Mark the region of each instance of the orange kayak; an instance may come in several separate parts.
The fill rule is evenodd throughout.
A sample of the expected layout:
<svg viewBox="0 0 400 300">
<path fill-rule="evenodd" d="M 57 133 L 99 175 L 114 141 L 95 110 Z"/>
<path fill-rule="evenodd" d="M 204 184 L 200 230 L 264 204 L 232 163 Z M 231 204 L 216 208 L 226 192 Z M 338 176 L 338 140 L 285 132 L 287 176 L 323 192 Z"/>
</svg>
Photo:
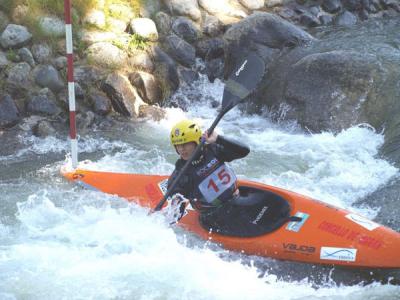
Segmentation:
<svg viewBox="0 0 400 300">
<path fill-rule="evenodd" d="M 256 237 L 245 237 L 227 236 L 205 230 L 200 224 L 198 218 L 198 212 L 187 206 L 186 214 L 177 222 L 183 228 L 196 234 L 202 238 L 220 244 L 226 249 L 245 253 L 249 255 L 255 255 L 293 261 L 352 267 L 381 268 L 400 268 L 400 237 L 399 233 L 356 214 L 287 190 L 251 181 L 239 180 L 239 189 L 249 189 L 261 190 L 283 199 L 289 204 L 291 216 L 295 216 L 285 222 L 271 232 Z M 62 174 L 68 179 L 88 188 L 111 194 L 117 195 L 142 206 L 154 209 L 166 191 L 167 176 L 135 174 L 102 172 L 78 169 L 73 171 L 62 170 Z M 171 205 L 168 200 L 165 206 Z"/>
</svg>

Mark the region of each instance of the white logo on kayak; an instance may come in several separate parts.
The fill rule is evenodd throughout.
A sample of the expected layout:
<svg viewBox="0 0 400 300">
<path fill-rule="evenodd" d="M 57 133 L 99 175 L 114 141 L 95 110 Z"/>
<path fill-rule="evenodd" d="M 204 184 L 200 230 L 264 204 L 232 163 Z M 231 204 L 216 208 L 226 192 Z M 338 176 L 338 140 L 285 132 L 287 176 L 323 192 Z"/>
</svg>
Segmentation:
<svg viewBox="0 0 400 300">
<path fill-rule="evenodd" d="M 380 225 L 364 217 L 354 214 L 349 214 L 345 216 L 345 217 L 363 227 L 370 231 L 371 231 L 379 227 Z"/>
<path fill-rule="evenodd" d="M 260 212 L 257 216 L 256 219 L 251 222 L 252 223 L 256 225 L 257 225 L 257 223 L 263 216 L 267 210 L 268 208 L 268 206 L 264 206 Z"/>
<path fill-rule="evenodd" d="M 347 261 L 352 262 L 356 261 L 356 259 L 357 249 L 350 248 L 346 248 L 326 247 L 321 247 L 320 255 L 320 259 L 327 260 L 332 260 Z"/>
<path fill-rule="evenodd" d="M 158 183 L 158 185 L 163 195 L 165 195 L 168 189 L 168 179 L 166 179 Z"/>
<path fill-rule="evenodd" d="M 235 75 L 238 76 L 239 76 L 239 75 L 244 68 L 248 61 L 247 62 L 247 58 L 244 62 L 236 72 Z"/>
</svg>

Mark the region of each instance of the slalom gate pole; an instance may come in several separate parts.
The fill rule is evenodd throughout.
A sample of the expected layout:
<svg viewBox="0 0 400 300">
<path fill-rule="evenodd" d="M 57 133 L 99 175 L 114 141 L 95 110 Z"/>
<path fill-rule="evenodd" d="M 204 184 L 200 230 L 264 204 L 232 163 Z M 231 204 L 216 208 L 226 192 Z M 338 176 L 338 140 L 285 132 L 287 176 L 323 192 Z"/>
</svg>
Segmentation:
<svg viewBox="0 0 400 300">
<path fill-rule="evenodd" d="M 69 112 L 70 133 L 71 145 L 72 168 L 76 169 L 78 165 L 78 152 L 77 145 L 76 122 L 76 116 L 75 93 L 74 77 L 73 60 L 73 48 L 72 33 L 71 10 L 71 0 L 64 0 L 65 25 L 66 35 L 66 43 L 67 65 L 68 92 Z"/>
</svg>

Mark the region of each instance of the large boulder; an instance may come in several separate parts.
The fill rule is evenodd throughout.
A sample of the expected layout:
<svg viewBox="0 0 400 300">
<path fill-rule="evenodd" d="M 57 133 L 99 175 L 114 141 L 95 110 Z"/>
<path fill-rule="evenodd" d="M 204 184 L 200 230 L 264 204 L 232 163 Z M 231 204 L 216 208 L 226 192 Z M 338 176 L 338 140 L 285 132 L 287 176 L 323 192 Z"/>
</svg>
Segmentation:
<svg viewBox="0 0 400 300">
<path fill-rule="evenodd" d="M 131 19 L 130 25 L 132 32 L 147 40 L 152 41 L 154 42 L 158 40 L 158 33 L 155 22 L 154 21 L 148 18 L 136 18 L 132 20 Z"/>
<path fill-rule="evenodd" d="M 167 14 L 166 13 L 161 11 L 162 12 L 158 12 L 155 16 L 155 22 L 159 33 L 160 33 L 163 35 L 168 35 L 171 29 L 172 23 L 171 17 Z"/>
<path fill-rule="evenodd" d="M 339 130 L 350 127 L 359 123 L 368 121 L 362 110 L 361 104 L 365 101 L 372 90 L 377 78 L 383 75 L 375 56 L 363 54 L 354 51 L 334 50 L 327 52 L 309 54 L 292 65 L 285 81 L 284 98 L 291 107 L 296 108 L 296 119 L 305 127 L 313 131 L 317 131 L 334 129 Z"/>
<path fill-rule="evenodd" d="M 219 1 L 211 0 L 199 0 L 199 5 L 209 13 L 213 15 L 220 16 L 226 16 L 238 18 L 244 18 L 248 15 L 246 11 L 243 6 L 242 6 L 235 0 L 217 0 Z"/>
<path fill-rule="evenodd" d="M 46 43 L 41 43 L 39 44 L 34 44 L 31 49 L 33 57 L 37 63 L 41 64 L 45 63 L 49 61 L 52 55 L 52 48 Z"/>
<path fill-rule="evenodd" d="M 22 47 L 30 42 L 32 35 L 28 30 L 26 27 L 19 25 L 13 24 L 9 24 L 3 32 L 0 37 L 0 45 L 5 49 L 14 48 L 18 48 Z"/>
<path fill-rule="evenodd" d="M 387 226 L 391 228 L 400 232 L 400 220 L 398 216 L 399 211 L 400 191 L 400 177 L 396 176 L 386 185 L 381 187 L 372 193 L 362 199 L 358 200 L 355 204 L 357 206 L 363 207 L 367 206 L 371 207 L 375 207 L 379 206 L 379 212 L 374 220 L 379 223 Z"/>
<path fill-rule="evenodd" d="M 202 26 L 202 31 L 206 34 L 211 37 L 215 37 L 221 34 L 223 31 L 224 30 L 222 22 L 216 17 L 212 15 L 206 14 Z"/>
<path fill-rule="evenodd" d="M 355 15 L 348 11 L 343 11 L 343 12 L 336 16 L 336 17 L 334 20 L 334 24 L 338 26 L 350 27 L 354 26 L 357 22 L 357 18 Z"/>
<path fill-rule="evenodd" d="M 39 19 L 39 26 L 41 30 L 41 32 L 47 36 L 52 37 L 63 37 L 65 34 L 65 26 L 64 21 L 59 18 L 55 16 L 44 16 Z"/>
<path fill-rule="evenodd" d="M 400 25 L 400 19 L 390 19 L 386 20 L 372 20 L 365 23 L 363 28 L 328 30 L 320 32 L 320 39 L 313 42 L 306 47 L 299 47 L 289 50 L 282 51 L 269 64 L 266 75 L 263 79 L 254 97 L 254 107 L 261 112 L 266 106 L 272 114 L 285 120 L 295 120 L 303 127 L 313 132 L 329 131 L 338 132 L 360 123 L 367 123 L 379 130 L 385 130 L 385 142 L 381 150 L 384 155 L 396 164 L 400 165 L 400 91 L 398 84 L 400 76 L 400 49 L 392 42 L 398 35 L 398 29 Z"/>
<path fill-rule="evenodd" d="M 57 115 L 62 112 L 61 111 L 61 110 L 56 103 L 56 98 L 54 94 L 47 88 L 43 88 L 37 95 L 32 95 L 27 105 L 27 111 L 33 114 L 47 115 L 51 116 L 53 115 Z"/>
<path fill-rule="evenodd" d="M 18 97 L 23 97 L 28 91 L 32 85 L 31 78 L 30 79 L 31 68 L 29 64 L 23 62 L 14 65 L 7 70 L 8 75 L 6 82 L 6 90 L 12 95 Z"/>
<path fill-rule="evenodd" d="M 75 81 L 79 83 L 84 89 L 89 89 L 91 86 L 96 85 L 94 86 L 99 86 L 106 76 L 106 71 L 102 69 L 95 66 L 87 65 L 76 65 L 74 68 L 74 77 Z"/>
<path fill-rule="evenodd" d="M 196 59 L 195 52 L 196 52 L 194 47 L 176 35 L 172 34 L 167 37 L 166 36 L 166 41 L 165 45 L 168 52 L 175 60 L 184 66 L 189 67 L 193 66 L 195 63 L 195 57 Z"/>
<path fill-rule="evenodd" d="M 118 36 L 117 34 L 113 32 L 109 32 L 92 30 L 88 31 L 89 30 L 82 30 L 81 33 L 81 41 L 89 45 L 102 42 L 110 42 L 116 39 Z"/>
<path fill-rule="evenodd" d="M 137 71 L 130 74 L 128 78 L 131 83 L 137 90 L 140 96 L 146 103 L 151 104 L 156 104 L 156 103 L 160 104 L 162 101 L 162 92 L 159 84 L 157 79 L 151 74 L 141 71 Z"/>
<path fill-rule="evenodd" d="M 158 122 L 164 118 L 165 118 L 166 114 L 165 110 L 157 106 L 149 105 L 141 105 L 139 109 L 139 117 L 142 118 L 151 119 Z"/>
<path fill-rule="evenodd" d="M 145 104 L 138 94 L 136 90 L 130 83 L 127 77 L 116 72 L 109 75 L 103 83 L 102 85 L 102 89 L 107 95 L 111 100 L 112 105 L 115 111 L 126 117 L 137 117 L 140 105 Z"/>
<path fill-rule="evenodd" d="M 198 4 L 197 0 L 164 0 L 165 5 L 167 6 L 172 14 L 187 16 L 196 21 L 200 20 L 201 18 L 201 12 L 198 6 Z"/>
<path fill-rule="evenodd" d="M 257 12 L 234 25 L 224 34 L 224 39 L 226 44 L 225 61 L 225 75 L 230 74 L 239 61 L 258 45 L 261 45 L 270 48 L 282 49 L 286 47 L 291 48 L 309 43 L 315 39 L 306 32 L 278 16 L 269 13 L 261 12 Z"/>
<path fill-rule="evenodd" d="M 83 20 L 84 23 L 98 28 L 104 28 L 106 25 L 106 17 L 104 11 L 100 10 L 92 9 L 86 14 Z"/>
<path fill-rule="evenodd" d="M 39 65 L 34 69 L 33 73 L 34 79 L 36 83 L 37 84 L 42 87 L 48 88 L 54 92 L 55 93 L 57 93 L 61 91 L 64 87 L 64 82 L 60 76 L 59 72 L 51 65 Z"/>
<path fill-rule="evenodd" d="M 109 99 L 105 93 L 92 89 L 89 94 L 89 102 L 91 103 L 93 111 L 98 114 L 104 116 L 111 112 L 112 107 L 110 99 Z"/>
<path fill-rule="evenodd" d="M 335 13 L 341 10 L 342 5 L 340 0 L 323 0 L 322 3 L 322 8 L 329 13 Z"/>
<path fill-rule="evenodd" d="M 219 38 L 211 38 L 209 39 L 203 39 L 199 41 L 196 45 L 196 55 L 204 59 L 211 56 L 214 58 L 219 56 L 223 56 L 224 52 L 224 48 L 225 44 L 223 39 Z"/>
<path fill-rule="evenodd" d="M 113 69 L 117 69 L 125 66 L 128 58 L 128 56 L 126 52 L 109 42 L 98 42 L 90 46 L 86 51 L 87 59 L 91 62 L 100 66 Z"/>
<path fill-rule="evenodd" d="M 197 25 L 189 19 L 185 17 L 178 17 L 174 22 L 172 26 L 172 29 L 176 35 L 177 35 L 189 43 L 193 43 L 199 39 L 201 35 L 201 33 L 197 27 Z"/>
<path fill-rule="evenodd" d="M 263 8 L 264 4 L 264 0 L 239 0 L 240 3 L 245 7 L 250 10 L 257 10 Z"/>
<path fill-rule="evenodd" d="M 0 128 L 10 127 L 19 121 L 19 113 L 18 109 L 11 96 L 7 94 L 1 94 L 0 97 Z"/>
<path fill-rule="evenodd" d="M 234 25 L 224 34 L 224 38 L 228 44 L 238 44 L 245 47 L 247 43 L 258 43 L 273 48 L 277 48 L 281 49 L 285 47 L 294 47 L 306 44 L 314 39 L 312 36 L 303 30 L 278 16 L 269 13 L 261 12 L 256 12 L 238 23 Z"/>
<path fill-rule="evenodd" d="M 157 45 L 151 48 L 152 56 L 155 63 L 156 68 L 155 73 L 159 79 L 163 92 L 163 97 L 164 99 L 170 96 L 174 92 L 178 89 L 180 83 L 179 81 L 179 77 L 176 64 L 174 60 L 160 48 Z"/>
<path fill-rule="evenodd" d="M 32 67 L 36 66 L 35 65 L 35 60 L 34 60 L 32 52 L 27 48 L 26 49 L 25 47 L 18 50 L 18 54 L 22 61 L 26 62 L 27 63 Z M 1 67 L 1 62 L 0 64 L 0 69 Z"/>
</svg>

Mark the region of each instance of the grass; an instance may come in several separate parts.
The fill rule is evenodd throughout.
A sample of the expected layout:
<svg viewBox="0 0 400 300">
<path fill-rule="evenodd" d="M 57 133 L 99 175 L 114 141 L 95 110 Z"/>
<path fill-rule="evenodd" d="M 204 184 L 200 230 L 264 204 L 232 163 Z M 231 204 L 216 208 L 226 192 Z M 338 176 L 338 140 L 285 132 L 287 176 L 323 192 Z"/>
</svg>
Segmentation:
<svg viewBox="0 0 400 300">
<path fill-rule="evenodd" d="M 10 61 L 14 61 L 13 62 L 17 61 L 17 56 L 18 56 L 15 50 L 11 49 L 9 50 L 8 50 L 6 54 L 6 58 Z"/>
<path fill-rule="evenodd" d="M 11 16 L 17 6 L 22 5 L 26 6 L 28 9 L 28 13 L 21 20 L 21 24 L 27 26 L 32 34 L 35 41 L 45 41 L 50 44 L 54 44 L 56 38 L 52 37 L 46 36 L 39 24 L 39 18 L 42 16 L 46 16 L 50 15 L 57 16 L 62 20 L 64 20 L 64 0 L 0 0 L 0 8 L 9 15 Z M 96 0 L 73 0 L 73 28 L 78 30 L 81 26 L 81 20 L 86 13 L 91 9 L 94 8 L 97 2 Z"/>
<path fill-rule="evenodd" d="M 39 38 L 39 39 L 43 37 L 42 33 L 39 29 L 38 20 L 39 17 L 45 15 L 54 15 L 64 20 L 64 0 L 0 0 L 0 9 L 11 16 L 16 7 L 20 5 L 24 5 L 28 7 L 28 14 L 22 19 L 22 24 L 28 26 L 32 31 L 33 35 Z M 72 8 L 73 28 L 77 29 L 81 29 L 83 25 L 82 20 L 89 11 L 97 8 L 98 0 L 71 0 Z M 135 15 L 138 15 L 141 5 L 149 0 L 104 0 L 105 4 L 103 10 L 107 17 L 122 17 L 109 9 L 110 6 L 116 4 L 122 4 L 131 7 Z"/>
<path fill-rule="evenodd" d="M 101 10 L 104 12 L 106 19 L 106 24 L 105 28 L 95 28 L 107 31 L 107 19 L 115 18 L 127 21 L 132 17 L 138 16 L 141 6 L 150 0 L 103 0 L 104 6 L 99 6 L 99 0 L 71 0 L 72 8 L 72 23 L 74 42 L 78 54 L 82 54 L 87 47 L 83 42 L 79 40 L 77 32 L 79 32 L 84 28 L 89 30 L 93 29 L 93 25 L 88 24 L 84 24 L 84 19 L 88 12 L 94 9 Z M 46 35 L 39 24 L 39 18 L 42 16 L 56 16 L 64 21 L 64 0 L 0 0 L 0 9 L 11 16 L 18 5 L 23 5 L 28 7 L 28 14 L 21 19 L 21 24 L 29 28 L 35 42 L 45 42 L 54 47 L 61 38 L 58 38 Z M 145 49 L 148 44 L 144 39 L 134 33 L 126 43 L 115 41 L 115 45 L 131 54 L 135 49 Z M 129 7 L 132 11 L 124 10 L 124 6 Z M 118 8 L 119 4 L 122 8 Z"/>
<path fill-rule="evenodd" d="M 147 47 L 147 43 L 145 39 L 137 34 L 135 33 L 136 34 L 132 34 L 128 44 L 128 50 L 130 51 L 139 50 L 143 50 Z"/>
</svg>

